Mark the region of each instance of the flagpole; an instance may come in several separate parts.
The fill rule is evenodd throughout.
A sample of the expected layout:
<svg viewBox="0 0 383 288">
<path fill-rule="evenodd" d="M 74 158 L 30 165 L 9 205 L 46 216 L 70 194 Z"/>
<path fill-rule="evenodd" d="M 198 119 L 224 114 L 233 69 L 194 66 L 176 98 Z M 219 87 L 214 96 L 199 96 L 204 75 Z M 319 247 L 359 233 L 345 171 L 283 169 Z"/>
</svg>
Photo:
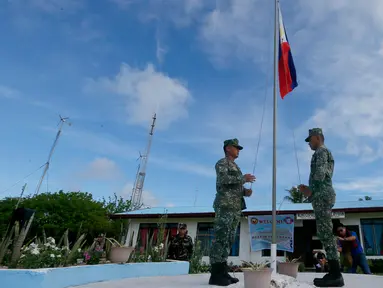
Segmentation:
<svg viewBox="0 0 383 288">
<path fill-rule="evenodd" d="M 277 60 L 278 50 L 278 46 L 279 42 L 277 36 L 278 38 L 278 0 L 274 0 L 274 63 L 274 76 L 273 99 L 273 156 L 272 179 L 272 233 L 271 256 L 271 268 L 273 269 L 273 273 L 276 273 L 277 263 L 276 264 L 277 253 L 276 230 L 276 188 L 277 166 L 276 168 L 277 160 L 277 155 L 276 151 L 277 143 L 277 84 L 278 86 L 277 79 L 278 64 Z"/>
</svg>

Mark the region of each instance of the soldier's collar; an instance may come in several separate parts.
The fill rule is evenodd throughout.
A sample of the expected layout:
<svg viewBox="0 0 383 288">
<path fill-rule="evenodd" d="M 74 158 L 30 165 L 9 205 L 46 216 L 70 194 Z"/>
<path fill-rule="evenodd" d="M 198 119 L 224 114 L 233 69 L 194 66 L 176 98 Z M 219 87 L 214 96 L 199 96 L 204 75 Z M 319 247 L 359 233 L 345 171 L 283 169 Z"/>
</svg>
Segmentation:
<svg viewBox="0 0 383 288">
<path fill-rule="evenodd" d="M 231 159 L 227 156 L 224 157 L 227 159 L 227 160 L 232 162 L 234 163 L 236 162 L 232 159 Z"/>
</svg>

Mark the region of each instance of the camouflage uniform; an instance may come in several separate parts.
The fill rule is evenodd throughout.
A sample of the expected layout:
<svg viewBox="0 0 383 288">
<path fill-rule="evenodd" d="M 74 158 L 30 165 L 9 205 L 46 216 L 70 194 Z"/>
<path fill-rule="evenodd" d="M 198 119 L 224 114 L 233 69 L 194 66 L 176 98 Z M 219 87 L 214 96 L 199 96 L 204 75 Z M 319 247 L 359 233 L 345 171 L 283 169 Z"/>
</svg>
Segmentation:
<svg viewBox="0 0 383 288">
<path fill-rule="evenodd" d="M 326 252 L 327 258 L 332 267 L 329 274 L 322 279 L 318 278 L 314 280 L 314 284 L 319 287 L 342 287 L 343 279 L 338 278 L 342 276 L 337 272 L 339 264 L 339 255 L 338 255 L 336 239 L 333 233 L 332 214 L 332 209 L 335 203 L 336 195 L 332 185 L 332 178 L 334 170 L 334 160 L 332 155 L 325 145 L 322 145 L 316 149 L 311 159 L 309 183 L 309 188 L 313 194 L 309 198 L 309 200 L 312 204 L 315 216 L 317 229 L 317 235 L 321 242 Z M 318 128 L 309 129 L 309 135 L 305 141 L 309 142 L 311 136 L 323 135 L 322 129 Z M 327 281 L 338 281 L 336 286 L 331 286 L 331 284 L 336 282 L 325 282 Z"/>
<path fill-rule="evenodd" d="M 309 187 L 312 192 L 312 196 L 310 198 L 313 208 L 315 216 L 317 228 L 317 234 L 326 252 L 327 258 L 329 260 L 339 260 L 335 236 L 333 234 L 333 227 L 331 215 L 332 213 L 332 209 L 335 203 L 336 194 L 332 186 L 332 179 L 334 168 L 334 160 L 330 151 L 323 145 L 317 149 L 313 155 L 311 161 L 311 168 L 309 180 Z M 322 134 L 322 130 L 318 128 L 310 129 L 309 137 L 315 133 Z M 305 140 L 308 142 L 309 138 Z"/>
<path fill-rule="evenodd" d="M 189 261 L 191 258 L 193 254 L 193 243 L 192 238 L 188 235 L 183 236 L 185 237 L 181 237 L 178 233 L 171 241 L 168 254 L 170 259 L 178 260 L 183 261 Z"/>
<path fill-rule="evenodd" d="M 241 209 L 244 192 L 243 187 L 244 181 L 242 173 L 240 169 L 235 162 L 227 158 L 223 158 L 216 163 L 215 167 L 217 175 L 216 188 L 217 192 L 213 207 L 215 211 L 215 219 L 214 223 L 215 237 L 215 241 L 212 246 L 210 254 L 210 263 L 218 263 L 225 262 L 229 256 L 230 250 L 234 240 L 236 231 L 241 217 Z"/>
<path fill-rule="evenodd" d="M 238 282 L 238 279 L 231 277 L 227 272 L 228 268 L 226 263 L 232 246 L 234 244 L 236 231 L 241 217 L 242 212 L 241 210 L 245 208 L 243 199 L 245 190 L 243 186 L 245 182 L 244 177 L 240 169 L 236 163 L 228 158 L 226 157 L 221 159 L 216 163 L 215 168 L 217 177 L 216 184 L 216 190 L 217 192 L 213 206 L 215 211 L 214 229 L 215 235 L 215 240 L 212 245 L 210 253 L 210 264 L 222 265 L 224 271 L 226 268 L 226 276 L 231 278 L 232 283 Z M 238 144 L 238 139 L 232 139 L 224 141 L 224 146 L 235 146 L 240 150 L 244 149 Z M 227 285 L 219 285 L 223 287 Z"/>
</svg>

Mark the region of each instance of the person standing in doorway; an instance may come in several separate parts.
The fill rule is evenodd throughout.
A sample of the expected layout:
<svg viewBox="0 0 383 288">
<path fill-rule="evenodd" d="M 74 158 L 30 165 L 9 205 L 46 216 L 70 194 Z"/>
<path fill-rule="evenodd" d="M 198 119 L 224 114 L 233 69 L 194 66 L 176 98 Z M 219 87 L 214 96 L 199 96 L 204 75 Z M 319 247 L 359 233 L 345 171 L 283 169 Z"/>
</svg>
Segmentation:
<svg viewBox="0 0 383 288">
<path fill-rule="evenodd" d="M 332 178 L 334 170 L 334 160 L 332 154 L 324 144 L 324 136 L 321 128 L 314 128 L 309 130 L 309 134 L 305 141 L 309 143 L 310 148 L 315 151 L 312 157 L 310 169 L 309 186 L 301 184 L 299 187 L 300 191 L 305 195 L 312 204 L 315 216 L 317 228 L 317 234 L 326 252 L 329 268 L 329 273 L 322 278 L 314 278 L 314 285 L 318 287 L 344 287 L 344 280 L 341 272 L 336 240 L 333 234 L 332 213 L 332 209 L 335 203 L 336 194 L 332 184 Z"/>
<path fill-rule="evenodd" d="M 169 250 L 168 254 L 170 259 L 172 259 L 182 261 L 189 261 L 191 258 L 193 254 L 193 243 L 192 238 L 188 235 L 187 234 L 187 225 L 183 223 L 180 223 L 179 226 L 178 233 L 171 241 L 169 246 Z"/>
<path fill-rule="evenodd" d="M 342 254 L 344 248 L 345 251 L 349 247 L 351 251 L 352 263 L 351 268 L 347 272 L 356 273 L 358 265 L 362 270 L 364 274 L 371 274 L 367 259 L 356 233 L 353 231 L 349 231 L 341 222 L 336 228 L 336 232 L 338 236 L 339 242 L 339 250 Z"/>
<path fill-rule="evenodd" d="M 210 285 L 227 286 L 238 282 L 239 280 L 231 276 L 228 272 L 227 260 L 232 246 L 234 242 L 237 228 L 241 217 L 242 211 L 246 207 L 245 202 L 243 197 L 250 197 L 253 190 L 244 188 L 244 183 L 251 183 L 255 181 L 255 176 L 248 174 L 243 175 L 235 161 L 238 157 L 239 153 L 243 148 L 239 143 L 238 139 L 229 139 L 224 142 L 223 148 L 225 153 L 225 157 L 221 159 L 216 163 L 215 168 L 217 177 L 216 182 L 216 188 L 217 192 L 213 206 L 215 211 L 214 229 L 215 235 L 215 240 L 212 245 L 210 253 L 211 275 L 209 282 Z"/>
</svg>

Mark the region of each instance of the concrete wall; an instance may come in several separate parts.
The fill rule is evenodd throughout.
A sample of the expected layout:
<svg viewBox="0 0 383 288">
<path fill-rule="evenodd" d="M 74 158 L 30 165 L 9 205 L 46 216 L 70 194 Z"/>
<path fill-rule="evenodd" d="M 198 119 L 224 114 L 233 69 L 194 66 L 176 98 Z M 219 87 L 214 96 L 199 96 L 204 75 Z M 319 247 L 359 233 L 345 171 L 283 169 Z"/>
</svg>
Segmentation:
<svg viewBox="0 0 383 288">
<path fill-rule="evenodd" d="M 33 288 L 64 288 L 98 282 L 117 280 L 127 278 L 147 277 L 158 276 L 168 276 L 187 275 L 189 271 L 189 262 L 167 262 L 163 263 L 140 263 L 118 264 L 91 265 L 60 268 L 27 270 L 29 269 L 0 269 L 1 288 L 20 288 L 24 287 Z"/>
<path fill-rule="evenodd" d="M 250 242 L 249 229 L 247 217 L 241 218 L 240 241 L 240 249 L 238 257 L 229 257 L 228 261 L 234 263 L 232 264 L 240 265 L 243 261 L 262 262 L 270 260 L 270 257 L 262 257 L 262 251 L 251 252 L 250 247 Z M 360 235 L 363 235 L 360 224 L 360 219 L 369 218 L 383 218 L 383 213 L 346 213 L 345 218 L 339 220 L 345 225 L 358 225 L 360 229 Z M 197 234 L 197 224 L 203 222 L 213 222 L 214 218 L 172 218 L 167 221 L 170 223 L 186 223 L 188 226 L 188 233 L 194 240 Z M 158 219 L 132 219 L 130 225 L 129 233 L 134 232 L 134 246 L 136 242 L 140 223 L 157 223 Z M 303 227 L 303 220 L 295 220 L 295 227 Z M 368 256 L 369 259 L 376 258 L 383 258 L 382 256 Z M 209 258 L 204 256 L 202 261 L 209 263 Z M 363 246 L 363 236 L 360 240 Z M 284 257 L 278 257 L 279 260 Z"/>
</svg>

